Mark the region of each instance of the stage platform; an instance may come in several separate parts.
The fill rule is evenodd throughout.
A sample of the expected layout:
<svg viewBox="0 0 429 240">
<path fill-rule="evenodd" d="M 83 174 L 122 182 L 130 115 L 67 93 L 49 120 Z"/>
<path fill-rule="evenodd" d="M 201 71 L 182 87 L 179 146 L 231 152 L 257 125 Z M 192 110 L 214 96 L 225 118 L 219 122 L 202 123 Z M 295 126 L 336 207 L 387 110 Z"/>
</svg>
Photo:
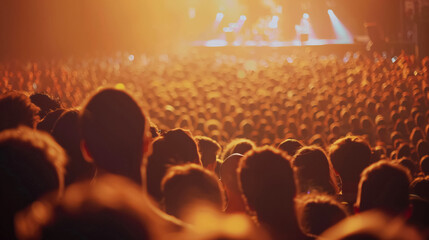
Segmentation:
<svg viewBox="0 0 429 240">
<path fill-rule="evenodd" d="M 359 51 L 366 51 L 366 45 L 363 43 L 337 43 L 334 41 L 319 40 L 302 44 L 299 41 L 285 42 L 262 42 L 251 44 L 239 44 L 233 43 L 229 44 L 225 42 L 208 42 L 210 41 L 202 42 L 194 42 L 193 47 L 199 51 L 207 53 L 214 53 L 219 52 L 231 54 L 271 54 L 276 53 L 288 55 L 296 54 L 305 51 L 310 51 L 322 55 L 327 55 L 334 54 L 340 56 L 344 55 L 348 51 L 354 52 Z"/>
</svg>

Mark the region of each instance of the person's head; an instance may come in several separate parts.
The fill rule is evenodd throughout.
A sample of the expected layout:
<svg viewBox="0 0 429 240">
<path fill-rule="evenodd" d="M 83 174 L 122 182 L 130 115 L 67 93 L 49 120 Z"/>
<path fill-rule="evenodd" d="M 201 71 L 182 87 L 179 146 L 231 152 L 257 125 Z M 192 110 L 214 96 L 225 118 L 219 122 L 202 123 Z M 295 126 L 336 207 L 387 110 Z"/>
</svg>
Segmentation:
<svg viewBox="0 0 429 240">
<path fill-rule="evenodd" d="M 128 177 L 137 183 L 141 185 L 141 176 L 140 169 L 144 153 L 148 151 L 148 147 L 150 143 L 149 131 L 147 131 L 148 126 L 145 116 L 136 101 L 127 92 L 111 88 L 105 88 L 94 94 L 85 105 L 80 114 L 80 127 L 82 139 L 82 149 L 87 160 L 93 161 L 97 168 L 103 171 Z"/>
<path fill-rule="evenodd" d="M 53 111 L 61 107 L 61 105 L 59 101 L 44 93 L 35 93 L 29 96 L 31 102 L 40 108 L 40 112 L 38 114 L 42 120 L 50 111 Z"/>
<path fill-rule="evenodd" d="M 212 171 L 216 168 L 216 160 L 220 150 L 221 150 L 221 146 L 214 140 L 208 137 L 202 136 L 196 136 L 194 138 L 197 143 L 199 152 L 201 156 L 201 161 L 204 167 Z"/>
<path fill-rule="evenodd" d="M 254 142 L 248 139 L 242 138 L 237 138 L 239 139 L 234 139 L 229 143 L 228 143 L 223 152 L 222 155 L 221 159 L 223 160 L 227 158 L 229 156 L 234 153 L 244 154 L 249 151 L 255 148 L 256 146 Z"/>
<path fill-rule="evenodd" d="M 65 150 L 69 157 L 69 161 L 66 167 L 65 184 L 68 185 L 74 182 L 78 181 L 92 178 L 94 176 L 95 168 L 93 164 L 88 162 L 84 159 L 80 149 L 80 138 L 78 122 L 79 120 L 79 110 L 70 109 L 65 111 L 58 119 L 55 124 L 51 132 L 51 134 L 55 139 Z"/>
<path fill-rule="evenodd" d="M 338 193 L 337 185 L 334 173 L 331 164 L 324 151 L 320 147 L 314 146 L 307 146 L 301 148 L 295 155 L 292 161 L 292 165 L 295 171 L 297 179 L 298 191 L 302 193 L 306 193 L 314 191 L 321 192 L 334 195 Z"/>
<path fill-rule="evenodd" d="M 67 240 L 78 239 L 124 239 L 128 240 L 159 239 L 159 229 L 163 227 L 163 224 L 150 208 L 150 204 L 139 187 L 129 180 L 117 175 L 105 174 L 92 183 L 85 181 L 73 184 L 67 188 L 61 201 L 54 201 L 49 198 L 43 198 L 35 202 L 27 209 L 16 215 L 16 231 L 19 238 L 24 240 L 31 239 L 63 239 Z"/>
<path fill-rule="evenodd" d="M 408 170 L 401 165 L 382 160 L 367 167 L 363 172 L 359 183 L 359 187 L 356 205 L 359 209 L 360 212 L 374 209 L 383 211 L 389 214 L 397 215 L 405 212 L 409 206 L 409 186 L 411 177 Z"/>
<path fill-rule="evenodd" d="M 169 167 L 189 163 L 193 163 L 201 165 L 200 155 L 199 154 L 197 145 L 190 132 L 182 129 L 174 129 L 167 132 L 162 136 L 156 139 L 153 143 L 152 148 L 153 148 L 152 153 L 148 158 L 146 166 L 146 177 L 147 191 L 156 201 L 160 201 L 162 198 L 161 185 L 161 181 Z"/>
<path fill-rule="evenodd" d="M 259 222 L 267 227 L 273 236 L 278 237 L 284 236 L 285 233 L 295 237 L 302 235 L 299 225 L 296 218 L 294 198 L 296 194 L 296 187 L 292 168 L 286 155 L 279 150 L 272 147 L 264 146 L 266 147 L 257 148 L 248 152 L 241 158 L 238 171 L 239 179 L 239 184 L 244 202 L 245 202 L 250 213 L 254 213 Z"/>
<path fill-rule="evenodd" d="M 36 128 L 39 130 L 45 131 L 46 132 L 51 133 L 52 130 L 56 122 L 61 115 L 65 110 L 61 108 L 54 110 L 46 114 L 44 118 L 38 123 Z"/>
<path fill-rule="evenodd" d="M 417 145 L 417 153 L 420 160 L 423 156 L 429 155 L 429 142 L 425 140 L 419 140 L 418 144 Z"/>
<path fill-rule="evenodd" d="M 344 206 L 337 201 L 331 196 L 327 195 L 313 194 L 308 195 L 303 195 L 299 196 L 298 201 L 298 213 L 300 224 L 304 231 L 309 234 L 318 236 L 319 235 L 329 228 L 333 226 L 348 216 L 348 214 Z"/>
<path fill-rule="evenodd" d="M 208 205 L 213 208 L 222 211 L 224 207 L 224 192 L 222 187 L 215 174 L 199 165 L 193 164 L 187 164 L 187 165 L 171 167 L 167 172 L 161 183 L 161 187 L 163 194 L 163 202 L 166 213 L 181 219 L 187 214 L 186 210 L 191 210 L 197 205 Z"/>
<path fill-rule="evenodd" d="M 55 191 L 59 197 L 64 185 L 64 166 L 67 160 L 64 150 L 56 143 L 52 137 L 45 133 L 22 126 L 16 129 L 5 130 L 0 133 L 0 196 L 1 194 L 0 203 L 1 217 L 0 235 L 2 239 L 9 239 L 13 234 L 13 227 L 12 222 L 14 214 L 18 211 L 21 210 L 40 197 L 45 194 Z"/>
<path fill-rule="evenodd" d="M 419 177 L 412 181 L 410 185 L 410 194 L 413 194 L 419 196 L 419 197 L 424 199 L 429 202 L 429 176 L 424 176 L 426 177 Z"/>
<path fill-rule="evenodd" d="M 29 127 L 34 128 L 39 118 L 37 114 L 41 110 L 37 106 L 33 104 L 27 96 L 22 93 L 18 92 L 11 92 L 0 96 L 0 131 L 7 129 L 15 128 L 20 125 L 24 125 Z"/>
<path fill-rule="evenodd" d="M 425 155 L 427 156 L 423 156 L 420 161 L 420 169 L 422 173 L 426 176 L 428 176 L 429 174 L 429 155 Z"/>
<path fill-rule="evenodd" d="M 238 182 L 238 177 L 237 172 L 240 160 L 243 156 L 242 154 L 235 153 L 226 158 L 222 164 L 220 168 L 220 178 L 225 187 L 225 189 L 229 192 L 235 193 L 237 194 L 241 194 L 241 193 Z"/>
<path fill-rule="evenodd" d="M 340 176 L 344 184 L 345 183 L 357 185 L 360 177 L 361 172 L 370 164 L 371 156 L 371 150 L 368 144 L 358 137 L 354 136 L 350 136 L 339 139 L 332 144 L 330 148 L 329 155 L 330 159 L 335 170 Z"/>
<path fill-rule="evenodd" d="M 278 145 L 278 149 L 285 151 L 289 156 L 294 156 L 297 151 L 302 147 L 303 147 L 303 144 L 299 141 L 295 139 L 287 139 L 283 141 Z"/>
</svg>

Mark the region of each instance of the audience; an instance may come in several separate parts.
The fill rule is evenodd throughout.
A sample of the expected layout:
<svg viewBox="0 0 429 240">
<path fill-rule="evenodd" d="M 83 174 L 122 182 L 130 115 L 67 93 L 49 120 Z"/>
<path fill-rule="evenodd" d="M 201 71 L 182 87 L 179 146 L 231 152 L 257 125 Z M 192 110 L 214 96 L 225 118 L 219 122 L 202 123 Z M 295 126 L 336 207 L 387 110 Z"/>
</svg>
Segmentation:
<svg viewBox="0 0 429 240">
<path fill-rule="evenodd" d="M 308 52 L 287 56 L 280 54 L 259 55 L 238 53 L 233 55 L 190 52 L 186 55 L 141 56 L 131 61 L 126 55 L 72 58 L 66 60 L 39 61 L 37 69 L 18 64 L 0 64 L 0 178 L 2 209 L 1 239 L 171 239 L 344 239 L 384 239 L 403 238 L 399 231 L 409 232 L 404 223 L 416 228 L 425 239 L 429 236 L 427 186 L 428 165 L 429 111 L 428 59 L 418 62 L 414 56 L 400 55 L 395 62 L 388 61 L 378 54 L 347 53 L 347 58 L 318 56 Z M 420 239 L 411 234 L 403 239 Z M 353 227 L 343 227 L 361 221 Z M 252 219 L 257 228 L 247 221 Z M 268 236 L 258 234 L 268 231 Z"/>
</svg>

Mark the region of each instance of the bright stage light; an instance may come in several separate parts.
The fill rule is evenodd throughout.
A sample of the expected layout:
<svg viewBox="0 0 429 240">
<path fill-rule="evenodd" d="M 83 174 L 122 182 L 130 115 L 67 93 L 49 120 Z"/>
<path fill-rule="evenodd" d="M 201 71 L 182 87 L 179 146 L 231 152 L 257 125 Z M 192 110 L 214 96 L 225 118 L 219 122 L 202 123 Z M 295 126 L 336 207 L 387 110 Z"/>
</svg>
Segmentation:
<svg viewBox="0 0 429 240">
<path fill-rule="evenodd" d="M 216 22 L 221 22 L 224 16 L 224 14 L 220 12 L 218 14 L 217 12 L 216 18 Z"/>
<path fill-rule="evenodd" d="M 245 20 L 246 22 L 247 17 L 245 15 L 241 15 L 240 18 L 240 20 L 244 22 Z"/>
<path fill-rule="evenodd" d="M 274 29 L 278 28 L 278 23 L 279 17 L 277 16 L 273 16 L 271 21 L 270 22 L 268 27 Z"/>
<path fill-rule="evenodd" d="M 128 57 L 129 61 L 134 61 L 134 55 L 129 55 Z"/>
<path fill-rule="evenodd" d="M 303 16 L 304 19 L 309 19 L 309 14 L 308 13 L 304 13 Z"/>
<path fill-rule="evenodd" d="M 334 29 L 334 31 L 336 35 L 336 39 L 337 43 L 345 44 L 349 44 L 353 43 L 353 38 L 351 34 L 348 30 L 342 23 L 338 18 L 333 11 L 334 10 L 329 9 L 328 12 L 329 18 L 330 16 L 331 23 Z"/>
</svg>

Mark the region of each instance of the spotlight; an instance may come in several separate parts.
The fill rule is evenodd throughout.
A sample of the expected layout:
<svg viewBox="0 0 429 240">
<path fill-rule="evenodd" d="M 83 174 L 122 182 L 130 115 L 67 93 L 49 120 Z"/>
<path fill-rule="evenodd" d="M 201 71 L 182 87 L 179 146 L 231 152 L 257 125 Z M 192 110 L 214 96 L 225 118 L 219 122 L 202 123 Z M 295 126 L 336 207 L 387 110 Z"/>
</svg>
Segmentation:
<svg viewBox="0 0 429 240">
<path fill-rule="evenodd" d="M 308 13 L 304 13 L 303 16 L 304 19 L 309 19 L 309 14 Z"/>
</svg>

